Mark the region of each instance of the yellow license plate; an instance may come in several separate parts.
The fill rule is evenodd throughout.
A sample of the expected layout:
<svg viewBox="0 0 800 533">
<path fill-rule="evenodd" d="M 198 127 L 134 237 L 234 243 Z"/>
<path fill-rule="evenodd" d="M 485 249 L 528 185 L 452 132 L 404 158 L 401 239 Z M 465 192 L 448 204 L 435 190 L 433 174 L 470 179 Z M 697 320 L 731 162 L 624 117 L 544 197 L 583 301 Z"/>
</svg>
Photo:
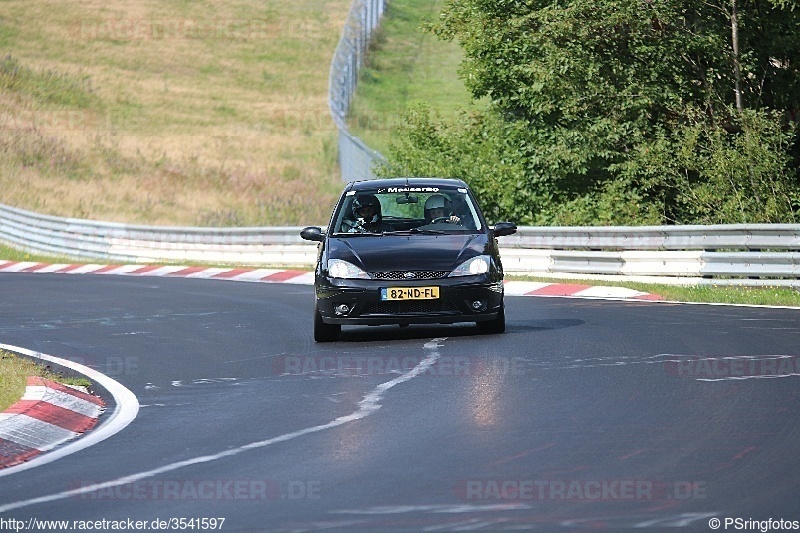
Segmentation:
<svg viewBox="0 0 800 533">
<path fill-rule="evenodd" d="M 381 288 L 381 300 L 414 300 L 435 299 L 439 299 L 439 287 L 397 287 Z"/>
</svg>

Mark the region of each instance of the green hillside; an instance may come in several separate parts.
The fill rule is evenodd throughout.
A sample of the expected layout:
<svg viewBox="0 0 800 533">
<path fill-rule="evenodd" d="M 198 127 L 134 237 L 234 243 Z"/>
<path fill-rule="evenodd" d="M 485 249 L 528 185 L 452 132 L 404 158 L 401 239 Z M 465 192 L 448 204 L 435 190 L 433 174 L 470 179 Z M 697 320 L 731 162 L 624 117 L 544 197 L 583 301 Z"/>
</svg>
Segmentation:
<svg viewBox="0 0 800 533">
<path fill-rule="evenodd" d="M 323 223 L 341 186 L 335 164 L 336 136 L 327 107 L 328 67 L 350 5 L 350 0 L 240 0 L 232 2 L 159 2 L 144 0 L 91 2 L 63 0 L 55 10 L 51 3 L 7 0 L 0 18 L 0 203 L 57 215 L 150 224 L 245 225 Z"/>
<path fill-rule="evenodd" d="M 433 35 L 422 30 L 422 25 L 437 19 L 443 0 L 394 0 L 388 6 L 382 26 L 374 41 L 366 67 L 362 71 L 357 94 L 352 106 L 349 126 L 352 132 L 361 138 L 371 147 L 385 154 L 394 129 L 409 106 L 419 103 L 425 103 L 446 118 L 454 117 L 458 108 L 469 104 L 470 98 L 457 72 L 464 53 L 456 43 L 442 42 Z"/>
</svg>

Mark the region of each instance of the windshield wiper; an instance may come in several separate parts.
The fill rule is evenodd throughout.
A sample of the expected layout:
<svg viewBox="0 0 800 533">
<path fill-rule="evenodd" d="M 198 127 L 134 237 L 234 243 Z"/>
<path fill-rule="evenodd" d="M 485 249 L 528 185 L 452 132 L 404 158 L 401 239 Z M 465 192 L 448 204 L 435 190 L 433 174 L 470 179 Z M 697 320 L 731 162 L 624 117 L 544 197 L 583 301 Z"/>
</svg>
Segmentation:
<svg viewBox="0 0 800 533">
<path fill-rule="evenodd" d="M 450 231 L 435 229 L 421 229 L 415 228 L 413 231 L 416 233 L 430 235 L 434 235 L 449 234 L 452 232 Z"/>
<path fill-rule="evenodd" d="M 402 230 L 384 231 L 379 234 L 381 235 L 407 235 L 419 233 L 421 232 L 415 228 L 411 228 L 413 229 Z"/>
<path fill-rule="evenodd" d="M 385 231 L 380 233 L 380 235 L 410 235 L 414 234 L 431 235 L 443 235 L 454 234 L 453 229 L 444 230 L 428 228 L 413 228 L 405 230 Z M 460 233 L 457 229 L 455 233 Z M 458 228 L 459 230 L 464 228 Z"/>
</svg>

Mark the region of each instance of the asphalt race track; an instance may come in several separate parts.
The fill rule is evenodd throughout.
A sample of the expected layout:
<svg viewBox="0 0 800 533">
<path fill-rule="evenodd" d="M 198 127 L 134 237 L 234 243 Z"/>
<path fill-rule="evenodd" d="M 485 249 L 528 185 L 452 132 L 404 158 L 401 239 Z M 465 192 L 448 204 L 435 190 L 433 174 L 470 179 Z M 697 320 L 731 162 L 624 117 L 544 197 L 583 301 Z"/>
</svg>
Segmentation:
<svg viewBox="0 0 800 533">
<path fill-rule="evenodd" d="M 506 335 L 478 336 L 472 326 L 345 328 L 341 343 L 315 345 L 312 339 L 312 286 L 116 276 L 0 274 L 0 342 L 80 362 L 111 376 L 135 393 L 141 406 L 138 417 L 118 435 L 46 465 L 0 477 L 0 520 L 61 520 L 105 530 L 138 520 L 152 530 L 167 523 L 173 529 L 244 531 L 348 531 L 571 530 L 679 527 L 684 531 L 710 531 L 710 519 L 800 520 L 800 414 L 800 310 L 508 296 Z"/>
</svg>

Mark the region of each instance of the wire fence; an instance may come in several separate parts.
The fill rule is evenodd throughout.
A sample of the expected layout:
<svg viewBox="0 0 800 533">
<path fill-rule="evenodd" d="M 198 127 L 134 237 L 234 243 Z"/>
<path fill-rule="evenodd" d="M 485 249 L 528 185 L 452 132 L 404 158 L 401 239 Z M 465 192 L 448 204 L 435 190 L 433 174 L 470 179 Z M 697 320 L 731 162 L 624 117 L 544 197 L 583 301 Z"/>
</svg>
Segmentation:
<svg viewBox="0 0 800 533">
<path fill-rule="evenodd" d="M 379 25 L 386 8 L 387 0 L 353 0 L 349 14 L 331 63 L 329 79 L 329 106 L 331 114 L 339 132 L 338 139 L 338 159 L 343 181 L 351 181 L 374 178 L 374 166 L 385 159 L 382 154 L 370 148 L 362 141 L 348 130 L 346 120 L 357 86 L 360 71 L 364 64 L 373 34 Z"/>
</svg>

